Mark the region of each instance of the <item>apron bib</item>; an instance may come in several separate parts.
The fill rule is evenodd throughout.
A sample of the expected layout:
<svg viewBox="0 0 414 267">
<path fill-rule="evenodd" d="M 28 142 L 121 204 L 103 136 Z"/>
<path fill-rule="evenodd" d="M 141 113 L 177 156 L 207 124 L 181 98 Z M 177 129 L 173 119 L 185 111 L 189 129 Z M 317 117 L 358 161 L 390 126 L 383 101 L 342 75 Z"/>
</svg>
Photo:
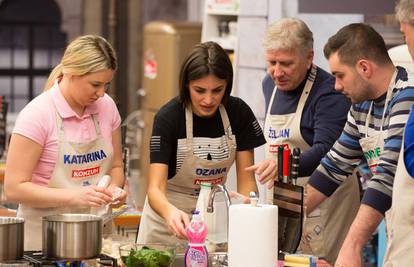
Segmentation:
<svg viewBox="0 0 414 267">
<path fill-rule="evenodd" d="M 383 131 L 384 118 L 388 104 L 390 100 L 393 87 L 393 82 L 395 79 L 397 74 L 397 70 L 395 70 L 388 88 L 385 101 L 384 106 L 381 123 L 380 130 L 379 132 L 372 130 L 375 133 L 371 134 L 369 132 L 369 125 L 373 103 L 371 103 L 368 113 L 366 117 L 365 128 L 365 137 L 360 139 L 359 142 L 370 169 L 371 173 L 375 175 L 376 171 L 376 167 L 380 159 L 381 151 L 383 148 L 385 135 Z"/>
<path fill-rule="evenodd" d="M 414 211 L 414 179 L 408 172 L 405 165 L 404 156 L 404 146 L 402 145 L 399 157 L 398 165 L 393 186 L 392 207 L 385 214 L 387 230 L 387 250 L 384 259 L 383 267 L 391 267 L 412 266 L 414 261 L 414 255 L 412 251 L 414 247 L 414 238 L 413 234 L 414 216 L 413 209 Z"/>
<path fill-rule="evenodd" d="M 338 190 L 325 201 L 311 214 L 304 219 L 302 237 L 299 248 L 302 253 L 311 254 L 325 257 L 329 262 L 334 262 L 339 252 L 340 247 L 351 224 L 359 206 L 359 189 L 356 177 L 350 177 Z M 297 146 L 303 153 L 311 148 L 301 135 L 300 126 L 301 118 L 306 101 L 312 89 L 315 78 L 317 74 L 317 67 L 313 65 L 298 103 L 295 113 L 280 115 L 270 115 L 271 108 L 277 88 L 274 89 L 269 105 L 264 126 L 265 137 L 267 141 L 266 148 L 266 158 L 276 160 L 277 152 L 278 145 L 288 145 L 291 150 Z M 298 177 L 297 184 L 305 187 L 308 181 L 309 177 Z M 268 203 L 273 204 L 273 194 L 272 191 L 266 194 L 272 196 L 267 198 Z M 300 226 L 298 226 L 296 231 L 300 231 Z M 338 221 L 344 222 L 338 225 Z"/>
<path fill-rule="evenodd" d="M 231 130 L 231 126 L 224 106 L 220 104 L 219 110 L 223 124 L 227 146 L 229 151 L 229 155 L 227 159 L 216 161 L 198 158 L 193 151 L 193 115 L 191 106 L 187 107 L 185 112 L 186 122 L 186 143 L 187 151 L 180 170 L 172 178 L 167 181 L 167 188 L 166 197 L 170 203 L 190 216 L 195 209 L 200 189 L 200 182 L 208 182 L 214 184 L 223 184 L 226 182 L 227 174 L 234 161 L 236 152 L 236 140 Z M 181 240 L 177 238 L 169 231 L 164 219 L 155 212 L 149 204 L 148 197 L 146 197 L 138 234 L 138 243 L 169 243 L 173 244 L 178 243 L 187 244 L 186 240 Z"/>
<path fill-rule="evenodd" d="M 67 141 L 65 137 L 63 123 L 62 119 L 57 112 L 58 146 L 58 156 L 56 164 L 49 182 L 48 187 L 53 188 L 78 188 L 84 186 L 97 184 L 101 177 L 109 171 L 112 163 L 113 149 L 104 139 L 102 135 L 98 120 L 95 114 L 91 116 L 94 122 L 97 135 L 95 139 L 89 142 L 77 143 Z M 44 216 L 67 213 L 91 213 L 91 207 L 68 207 L 42 208 L 34 208 L 24 204 L 20 204 L 18 210 L 17 216 L 25 218 L 25 250 L 42 250 L 42 217 Z"/>
</svg>

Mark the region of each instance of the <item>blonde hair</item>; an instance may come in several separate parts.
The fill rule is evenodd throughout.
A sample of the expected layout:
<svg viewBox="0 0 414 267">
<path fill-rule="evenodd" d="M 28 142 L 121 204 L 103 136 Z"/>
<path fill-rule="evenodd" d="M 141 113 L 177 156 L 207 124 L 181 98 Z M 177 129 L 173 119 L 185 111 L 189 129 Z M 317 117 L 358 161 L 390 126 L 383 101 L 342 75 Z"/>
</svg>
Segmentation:
<svg viewBox="0 0 414 267">
<path fill-rule="evenodd" d="M 60 78 L 65 74 L 69 74 L 79 76 L 103 70 L 111 69 L 115 71 L 117 68 L 117 59 L 115 51 L 109 42 L 101 36 L 93 35 L 84 35 L 75 39 L 68 45 L 60 62 L 51 72 L 45 85 L 44 90 L 47 90 L 52 87 L 56 79 Z"/>
<path fill-rule="evenodd" d="M 273 50 L 291 50 L 297 48 L 301 49 L 305 53 L 313 49 L 313 35 L 309 28 L 302 20 L 294 18 L 283 18 L 274 23 L 270 24 L 265 33 L 263 41 L 263 46 L 266 51 Z"/>
<path fill-rule="evenodd" d="M 414 10 L 414 1 L 412 0 L 399 0 L 395 8 L 396 15 L 396 19 L 400 22 L 404 22 L 406 23 L 413 24 Z"/>
</svg>

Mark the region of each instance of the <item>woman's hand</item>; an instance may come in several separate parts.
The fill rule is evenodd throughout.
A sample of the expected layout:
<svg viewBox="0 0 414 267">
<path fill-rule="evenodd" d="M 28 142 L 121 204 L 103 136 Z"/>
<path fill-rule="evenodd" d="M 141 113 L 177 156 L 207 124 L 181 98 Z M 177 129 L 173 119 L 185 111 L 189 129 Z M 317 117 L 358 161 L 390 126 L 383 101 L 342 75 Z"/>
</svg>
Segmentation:
<svg viewBox="0 0 414 267">
<path fill-rule="evenodd" d="M 186 229 L 190 222 L 189 216 L 184 212 L 173 206 L 167 214 L 167 217 L 165 218 L 168 228 L 177 238 L 182 239 L 187 239 Z"/>
<path fill-rule="evenodd" d="M 235 203 L 251 204 L 250 203 L 250 198 L 243 195 L 239 193 L 234 191 L 230 191 L 229 193 L 230 199 L 231 197 L 232 204 Z"/>
<path fill-rule="evenodd" d="M 99 207 L 108 204 L 112 202 L 112 196 L 111 192 L 107 189 L 98 187 L 94 185 L 73 189 L 69 189 L 72 195 L 69 202 L 69 205 L 74 206 L 80 206 Z"/>
<path fill-rule="evenodd" d="M 111 206 L 114 207 L 118 207 L 124 204 L 127 196 L 127 191 L 113 184 L 110 184 L 107 188 L 107 189 L 112 195 L 112 201 Z"/>
<path fill-rule="evenodd" d="M 246 171 L 250 171 L 255 173 L 255 174 L 259 175 L 258 180 L 261 184 L 265 184 L 269 181 L 276 180 L 277 174 L 276 176 L 277 170 L 277 166 L 276 161 L 269 159 L 268 160 L 264 160 L 263 162 L 250 166 L 246 168 Z M 273 187 L 273 183 L 269 183 L 269 187 L 270 189 L 272 185 Z"/>
</svg>

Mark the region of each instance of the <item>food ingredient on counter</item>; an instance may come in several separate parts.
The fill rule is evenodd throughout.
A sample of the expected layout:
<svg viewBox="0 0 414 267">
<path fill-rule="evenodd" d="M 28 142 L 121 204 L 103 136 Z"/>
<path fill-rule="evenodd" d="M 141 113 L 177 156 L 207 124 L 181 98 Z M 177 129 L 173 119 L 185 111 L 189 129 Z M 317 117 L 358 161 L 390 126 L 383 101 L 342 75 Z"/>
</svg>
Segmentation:
<svg viewBox="0 0 414 267">
<path fill-rule="evenodd" d="M 136 250 L 132 248 L 130 251 L 128 256 L 121 255 L 121 258 L 124 264 L 128 267 L 169 267 L 174 259 L 174 255 L 166 250 L 159 250 L 153 249 L 145 246 L 141 248 L 143 249 Z"/>
</svg>

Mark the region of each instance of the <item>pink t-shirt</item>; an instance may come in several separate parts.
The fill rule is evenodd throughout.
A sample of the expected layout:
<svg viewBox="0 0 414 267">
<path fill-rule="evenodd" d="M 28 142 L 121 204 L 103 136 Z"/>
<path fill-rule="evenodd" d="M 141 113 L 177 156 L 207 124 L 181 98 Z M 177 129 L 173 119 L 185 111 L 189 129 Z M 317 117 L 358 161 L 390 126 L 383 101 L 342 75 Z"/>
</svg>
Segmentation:
<svg viewBox="0 0 414 267">
<path fill-rule="evenodd" d="M 81 118 L 74 112 L 66 101 L 61 92 L 57 83 L 51 89 L 38 96 L 25 106 L 23 110 L 19 113 L 13 132 L 24 136 L 41 145 L 43 148 L 38 164 L 34 171 L 31 181 L 37 184 L 46 186 L 51 178 L 57 160 L 58 152 L 58 137 L 56 117 L 56 110 L 63 119 L 65 137 L 68 141 L 77 142 L 84 142 L 96 138 L 96 129 L 91 114 L 96 114 L 100 124 L 101 132 L 105 140 L 112 146 L 112 132 L 120 126 L 121 120 L 119 113 L 115 104 L 111 97 L 106 94 L 90 105 L 86 107 L 84 114 Z"/>
</svg>

